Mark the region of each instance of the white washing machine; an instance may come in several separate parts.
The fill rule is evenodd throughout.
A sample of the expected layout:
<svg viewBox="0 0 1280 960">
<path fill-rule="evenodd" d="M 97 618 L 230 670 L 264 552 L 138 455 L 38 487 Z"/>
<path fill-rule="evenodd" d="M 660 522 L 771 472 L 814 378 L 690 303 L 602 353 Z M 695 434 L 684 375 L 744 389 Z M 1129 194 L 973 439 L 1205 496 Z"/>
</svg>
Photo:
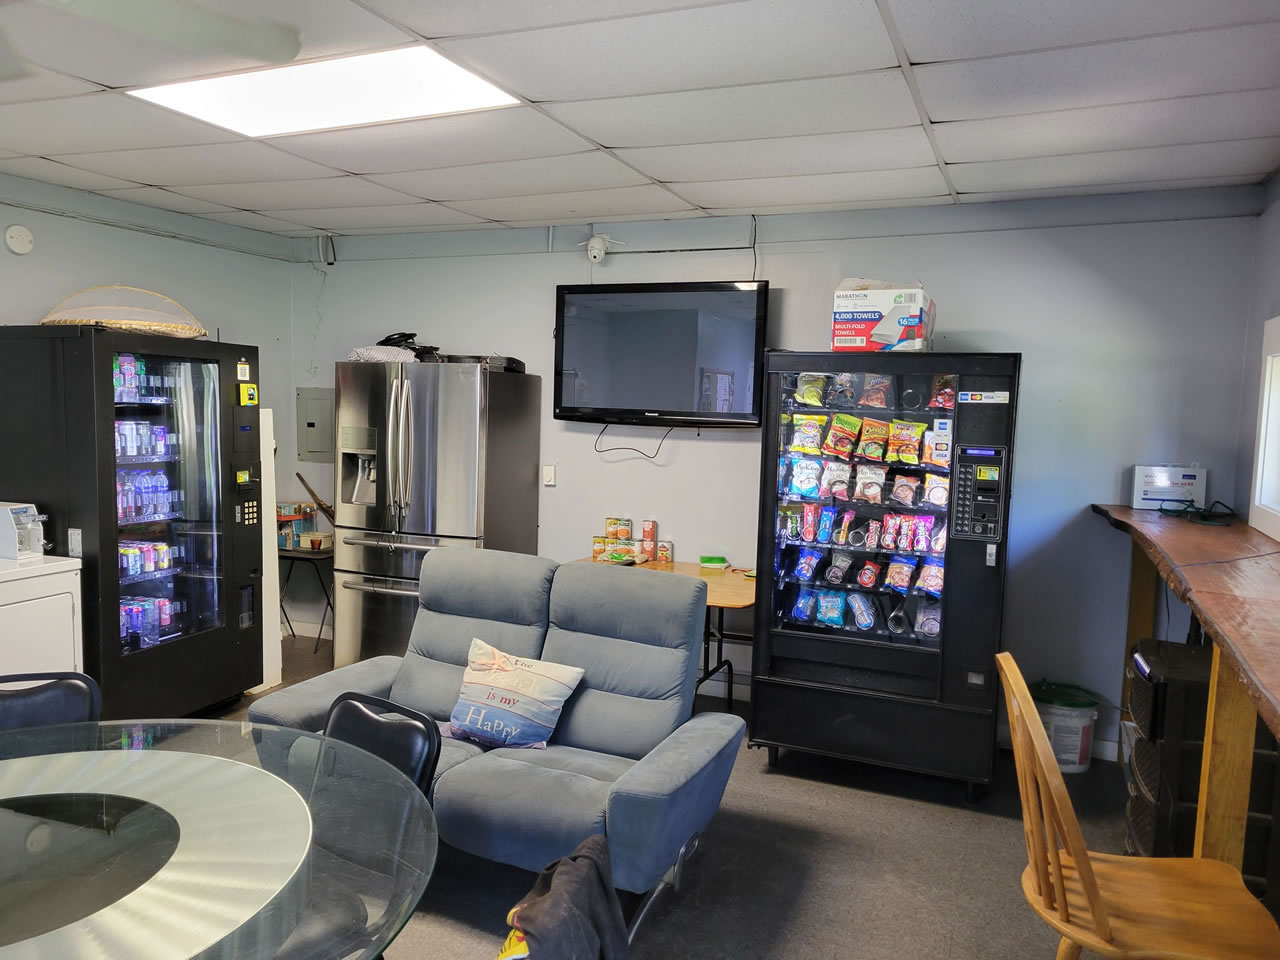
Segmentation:
<svg viewBox="0 0 1280 960">
<path fill-rule="evenodd" d="M 79 559 L 45 556 L 36 561 L 24 562 L 0 561 L 0 675 L 47 671 L 83 671 L 81 600 L 81 563 Z"/>
</svg>

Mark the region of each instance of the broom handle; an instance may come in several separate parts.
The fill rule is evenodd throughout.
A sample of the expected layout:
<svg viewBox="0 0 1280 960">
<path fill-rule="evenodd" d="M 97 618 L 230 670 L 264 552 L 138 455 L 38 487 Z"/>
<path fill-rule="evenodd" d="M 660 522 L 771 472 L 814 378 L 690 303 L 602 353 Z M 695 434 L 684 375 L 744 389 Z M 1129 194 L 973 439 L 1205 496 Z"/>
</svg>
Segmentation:
<svg viewBox="0 0 1280 960">
<path fill-rule="evenodd" d="M 299 473 L 295 473 L 295 475 L 315 502 L 320 511 L 332 525 L 335 520 L 335 515 L 333 507 L 323 501 L 303 476 Z"/>
</svg>

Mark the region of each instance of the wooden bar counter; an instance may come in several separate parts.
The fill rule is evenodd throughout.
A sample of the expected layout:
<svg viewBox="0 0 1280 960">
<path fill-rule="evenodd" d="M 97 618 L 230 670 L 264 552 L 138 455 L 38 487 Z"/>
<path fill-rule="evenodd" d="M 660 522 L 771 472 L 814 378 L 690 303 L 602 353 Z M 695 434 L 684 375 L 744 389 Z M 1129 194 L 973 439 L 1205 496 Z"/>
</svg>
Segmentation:
<svg viewBox="0 0 1280 960">
<path fill-rule="evenodd" d="M 1139 639 L 1152 634 L 1158 578 L 1163 580 L 1192 613 L 1214 645 L 1195 841 L 1195 854 L 1241 867 L 1257 715 L 1280 737 L 1280 543 L 1234 517 L 1229 527 L 1211 526 L 1123 506 L 1094 504 L 1091 509 L 1133 538 L 1126 658 Z"/>
</svg>

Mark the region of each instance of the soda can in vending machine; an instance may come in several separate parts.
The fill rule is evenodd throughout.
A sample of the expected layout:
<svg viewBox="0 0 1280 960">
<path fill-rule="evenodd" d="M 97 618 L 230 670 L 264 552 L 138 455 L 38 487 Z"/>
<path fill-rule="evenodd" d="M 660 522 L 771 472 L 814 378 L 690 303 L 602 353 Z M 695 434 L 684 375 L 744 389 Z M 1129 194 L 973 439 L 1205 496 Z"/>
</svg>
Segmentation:
<svg viewBox="0 0 1280 960">
<path fill-rule="evenodd" d="M 159 598 L 155 601 L 157 612 L 157 616 L 159 628 L 163 632 L 172 625 L 172 602 L 165 598 Z"/>
<path fill-rule="evenodd" d="M 128 629 L 131 634 L 136 634 L 140 636 L 144 633 L 145 625 L 143 607 L 136 601 L 130 600 L 126 608 L 128 620 Z"/>
<path fill-rule="evenodd" d="M 148 452 L 158 456 L 163 456 L 167 455 L 168 450 L 166 429 L 164 425 L 159 424 L 151 425 L 150 432 L 150 443 Z"/>
<path fill-rule="evenodd" d="M 154 546 L 150 544 L 142 544 L 140 547 L 142 572 L 149 573 L 156 571 L 156 559 Z"/>
<path fill-rule="evenodd" d="M 119 607 L 120 621 L 120 637 L 122 640 L 127 638 L 129 630 L 128 605 L 122 601 Z"/>
<path fill-rule="evenodd" d="M 171 552 L 167 543 L 158 543 L 154 545 L 156 569 L 161 570 L 169 569 L 171 565 Z"/>
<path fill-rule="evenodd" d="M 137 546 L 131 546 L 127 548 L 128 560 L 128 571 L 130 576 L 135 576 L 143 573 L 143 559 L 142 552 Z"/>
</svg>

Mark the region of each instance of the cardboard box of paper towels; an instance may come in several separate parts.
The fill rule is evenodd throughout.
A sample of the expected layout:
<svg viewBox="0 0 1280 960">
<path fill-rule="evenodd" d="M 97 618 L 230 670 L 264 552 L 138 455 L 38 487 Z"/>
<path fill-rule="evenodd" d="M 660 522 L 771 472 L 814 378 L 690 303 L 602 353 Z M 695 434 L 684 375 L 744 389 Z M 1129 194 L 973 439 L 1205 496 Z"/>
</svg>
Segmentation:
<svg viewBox="0 0 1280 960">
<path fill-rule="evenodd" d="M 892 283 L 861 278 L 844 278 L 835 290 L 833 309 L 831 349 L 836 352 L 866 352 L 887 350 L 908 351 L 924 351 L 930 349 L 935 315 L 935 303 L 919 283 Z"/>
</svg>

